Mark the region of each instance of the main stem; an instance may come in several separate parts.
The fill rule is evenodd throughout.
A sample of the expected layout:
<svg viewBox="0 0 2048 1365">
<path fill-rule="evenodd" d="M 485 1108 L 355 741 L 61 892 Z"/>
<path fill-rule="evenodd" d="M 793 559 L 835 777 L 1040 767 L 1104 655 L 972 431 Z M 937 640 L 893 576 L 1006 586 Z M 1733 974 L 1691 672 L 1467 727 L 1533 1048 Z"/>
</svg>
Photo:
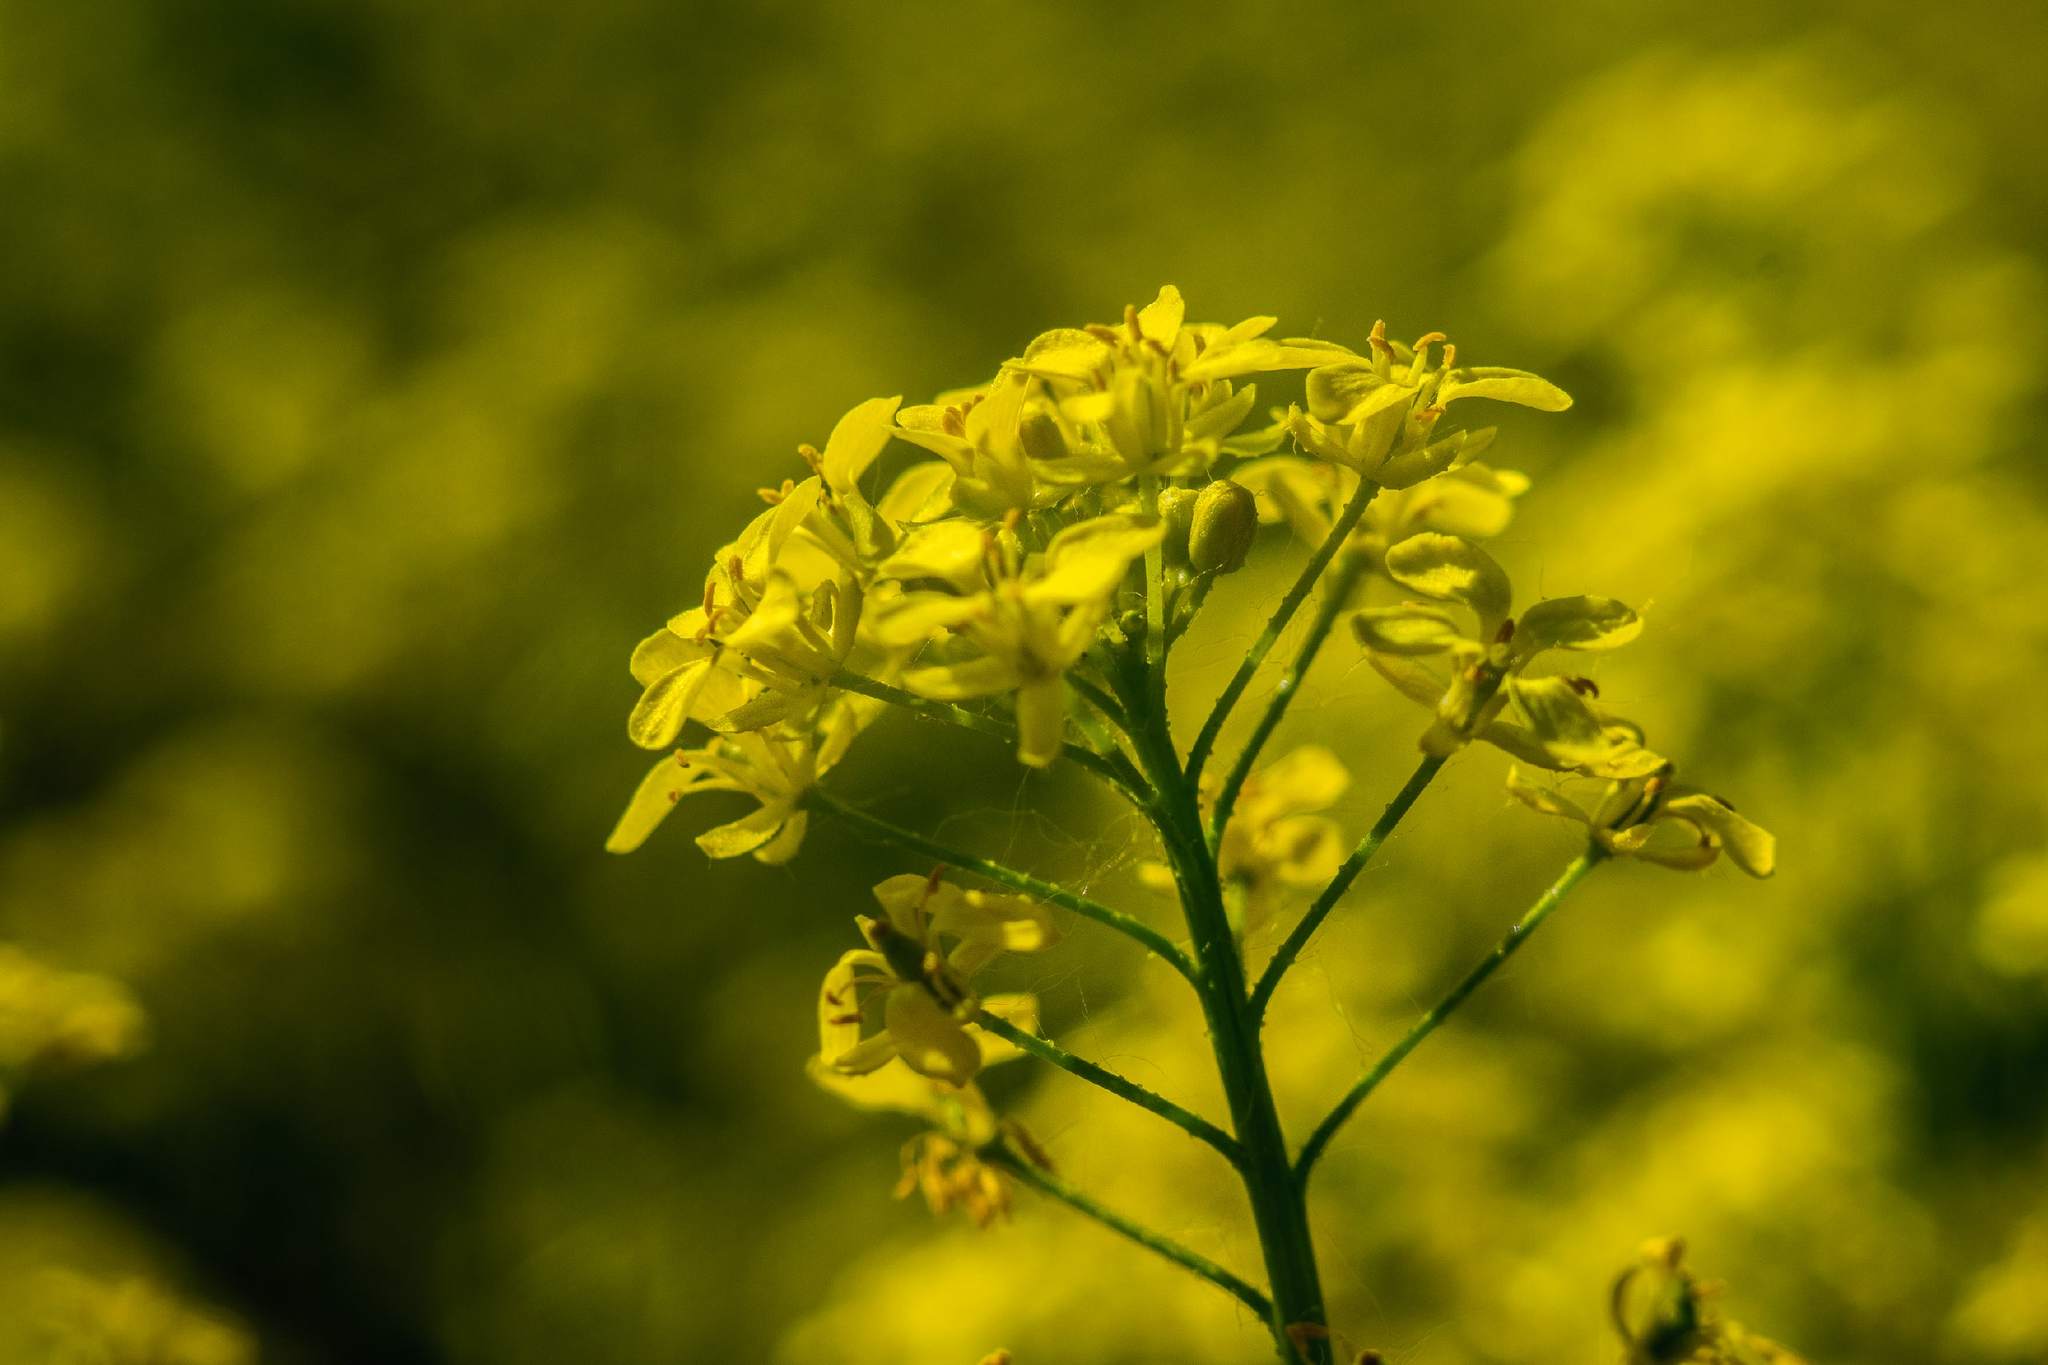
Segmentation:
<svg viewBox="0 0 2048 1365">
<path fill-rule="evenodd" d="M 1143 704 L 1155 680 L 1141 664 L 1136 676 L 1128 669 L 1122 681 L 1127 710 L 1137 721 L 1133 738 L 1139 761 L 1156 793 L 1153 813 L 1179 890 L 1191 936 L 1197 988 L 1242 1160 L 1240 1167 L 1259 1235 L 1271 1293 L 1270 1328 L 1282 1360 L 1326 1365 L 1330 1359 L 1327 1341 L 1302 1337 L 1299 1349 L 1287 1329 L 1300 1325 L 1325 1326 L 1326 1314 L 1302 1187 L 1294 1180 L 1287 1144 L 1265 1066 L 1257 1021 L 1250 1011 L 1243 961 L 1229 923 L 1214 857 L 1208 846 L 1196 791 L 1173 746 L 1163 704 Z"/>
</svg>

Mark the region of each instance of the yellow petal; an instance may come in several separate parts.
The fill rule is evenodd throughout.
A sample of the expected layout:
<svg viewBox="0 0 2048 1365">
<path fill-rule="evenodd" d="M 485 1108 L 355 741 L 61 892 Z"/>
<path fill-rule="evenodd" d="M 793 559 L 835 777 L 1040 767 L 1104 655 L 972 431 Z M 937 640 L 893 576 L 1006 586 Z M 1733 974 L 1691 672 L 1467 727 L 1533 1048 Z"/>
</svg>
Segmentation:
<svg viewBox="0 0 2048 1365">
<path fill-rule="evenodd" d="M 1162 287 L 1154 301 L 1138 311 L 1137 317 L 1141 336 L 1171 347 L 1182 325 L 1185 315 L 1185 303 L 1177 288 L 1170 284 Z"/>
<path fill-rule="evenodd" d="M 884 1017 L 887 1030 L 899 1055 L 914 1072 L 954 1084 L 962 1084 L 973 1078 L 980 1065 L 980 1050 L 957 1019 L 944 1009 L 921 984 L 903 984 L 891 990 L 885 1000 Z"/>
<path fill-rule="evenodd" d="M 1049 767 L 1059 755 L 1063 741 L 1065 713 L 1064 679 L 1056 676 L 1049 679 L 1028 683 L 1018 689 L 1014 700 L 1019 743 L 1017 756 L 1020 762 L 1032 767 Z"/>
<path fill-rule="evenodd" d="M 835 492 L 846 493 L 855 489 L 859 477 L 883 451 L 893 433 L 893 419 L 902 401 L 899 397 L 869 399 L 846 413 L 834 427 L 821 458 L 820 467 L 824 480 Z"/>
<path fill-rule="evenodd" d="M 635 851 L 668 815 L 698 777 L 697 773 L 680 765 L 676 756 L 668 756 L 656 763 L 642 780 L 605 844 L 607 852 L 622 854 Z"/>
<path fill-rule="evenodd" d="M 691 715 L 715 663 L 707 656 L 685 664 L 658 678 L 647 686 L 628 718 L 628 737 L 639 747 L 650 749 L 668 748 L 674 742 Z"/>
<path fill-rule="evenodd" d="M 1770 833 L 1741 816 L 1719 799 L 1704 793 L 1690 793 L 1670 798 L 1662 805 L 1661 812 L 1684 820 L 1709 833 L 1719 842 L 1736 865 L 1753 877 L 1769 877 L 1775 871 L 1775 839 Z"/>
</svg>

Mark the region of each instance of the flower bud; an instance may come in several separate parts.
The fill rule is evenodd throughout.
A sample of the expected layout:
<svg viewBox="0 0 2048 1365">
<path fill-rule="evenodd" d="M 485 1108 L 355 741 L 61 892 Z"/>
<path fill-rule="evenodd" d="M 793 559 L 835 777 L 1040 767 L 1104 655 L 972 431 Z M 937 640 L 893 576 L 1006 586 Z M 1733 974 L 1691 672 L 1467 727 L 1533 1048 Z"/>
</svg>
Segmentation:
<svg viewBox="0 0 2048 1365">
<path fill-rule="evenodd" d="M 1196 499 L 1189 537 L 1189 561 L 1199 572 L 1232 572 L 1243 564 L 1258 532 L 1258 517 L 1254 495 L 1246 487 L 1225 478 L 1205 486 Z"/>
</svg>

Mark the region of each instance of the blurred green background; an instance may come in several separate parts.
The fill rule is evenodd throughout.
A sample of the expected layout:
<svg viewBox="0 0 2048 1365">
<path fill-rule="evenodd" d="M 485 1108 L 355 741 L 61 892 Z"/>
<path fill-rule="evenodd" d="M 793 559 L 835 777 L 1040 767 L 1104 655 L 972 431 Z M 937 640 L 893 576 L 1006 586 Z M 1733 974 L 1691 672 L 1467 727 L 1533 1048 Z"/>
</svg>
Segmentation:
<svg viewBox="0 0 2048 1365">
<path fill-rule="evenodd" d="M 631 644 L 696 595 L 707 558 L 854 401 L 976 382 L 1042 327 L 1111 317 L 1174 281 L 1203 319 L 1265 313 L 1342 340 L 1443 328 L 1473 360 L 1539 369 L 1579 398 L 1565 418 L 1509 420 L 1493 460 L 1537 478 L 1500 550 L 1527 592 L 1605 591 L 1651 607 L 1644 641 L 1600 672 L 1607 697 L 1782 840 L 1774 882 L 1617 868 L 1377 1097 L 1318 1177 L 1326 1282 L 1343 1332 L 1406 1363 L 1610 1359 L 1605 1286 L 1646 1235 L 1684 1231 L 1736 1315 L 1824 1361 L 2048 1360 L 2048 729 L 2035 714 L 2048 648 L 2048 477 L 2041 462 L 2048 11 L 1978 4 L 1296 6 L 785 5 L 9 0 L 0 4 L 0 944 L 0 1360 L 333 1362 L 968 1361 L 1004 1344 L 1025 1364 L 1262 1359 L 1259 1334 L 1223 1298 L 1024 1195 L 1014 1224 L 982 1234 L 888 1199 L 903 1128 L 842 1110 L 803 1080 L 816 983 L 894 858 L 823 824 L 789 869 L 707 863 L 685 836 L 718 814 L 693 810 L 630 860 L 598 847 L 645 764 L 623 738 Z M 1423 804 L 1275 1006 L 1282 1103 L 1301 1126 L 1548 880 L 1571 837 L 1503 801 L 1499 755 L 1468 754 Z M 840 792 L 1142 909 L 1136 831 L 1073 778 L 1024 778 L 1000 747 L 885 720 L 835 781 Z M 1068 1172 L 1234 1266 L 1257 1257 L 1222 1170 L 1164 1126 L 1018 1064 L 992 1080 Z M 1160 974 L 1082 929 L 1016 973 L 1069 1045 L 1212 1107 L 1198 1027 Z M 1418 716 L 1339 646 L 1281 738 L 1332 743 L 1357 774 L 1343 817 L 1358 831 L 1406 773 Z M 1189 706 L 1235 657 L 1294 552 L 1277 536 L 1212 609 L 1175 680 Z"/>
</svg>

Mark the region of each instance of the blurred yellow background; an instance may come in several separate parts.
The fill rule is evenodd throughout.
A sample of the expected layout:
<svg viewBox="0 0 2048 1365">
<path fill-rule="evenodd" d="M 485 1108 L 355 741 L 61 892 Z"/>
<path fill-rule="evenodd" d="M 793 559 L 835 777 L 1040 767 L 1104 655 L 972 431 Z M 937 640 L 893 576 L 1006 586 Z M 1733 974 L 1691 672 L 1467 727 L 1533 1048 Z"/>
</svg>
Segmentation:
<svg viewBox="0 0 2048 1365">
<path fill-rule="evenodd" d="M 1736 1315 L 1820 1360 L 2018 1365 L 2048 1359 L 2048 728 L 2034 713 L 2048 658 L 2048 483 L 2041 457 L 2048 11 L 1903 3 L 1190 7 L 177 0 L 0 1 L 0 946 L 0 1362 L 959 1362 L 1008 1345 L 1022 1365 L 1263 1359 L 1260 1334 L 1224 1298 L 1024 1193 L 1014 1223 L 983 1234 L 889 1199 L 903 1127 L 842 1109 L 803 1080 L 816 984 L 895 858 L 823 822 L 789 869 L 706 862 L 686 836 L 721 816 L 692 810 L 630 860 L 599 847 L 645 761 L 624 742 L 631 644 L 694 595 L 708 557 L 854 401 L 977 382 L 1041 328 L 1113 316 L 1173 281 L 1202 319 L 1277 312 L 1290 332 L 1448 331 L 1473 360 L 1537 369 L 1577 395 L 1565 418 L 1509 418 L 1491 460 L 1537 480 L 1499 551 L 1529 592 L 1603 591 L 1649 607 L 1645 639 L 1599 674 L 1606 695 L 1782 841 L 1775 881 L 1614 868 L 1377 1096 L 1324 1162 L 1314 1203 L 1337 1326 L 1405 1363 L 1611 1360 L 1605 1286 L 1647 1235 L 1683 1231 Z M 1470 753 L 1423 802 L 1275 1004 L 1276 1079 L 1297 1132 L 1521 909 L 1571 851 L 1569 831 L 1508 806 L 1498 754 Z M 1136 830 L 1075 777 L 1025 778 L 1001 746 L 889 720 L 834 780 L 841 793 L 1149 914 Z M 1225 1170 L 1159 1122 L 1020 1063 L 991 1077 L 1069 1175 L 1235 1267 L 1258 1260 Z M 1170 975 L 1078 926 L 1059 950 L 1009 969 L 1072 1047 L 1216 1111 L 1203 1040 Z M 1357 833 L 1407 773 L 1417 714 L 1338 644 L 1279 739 L 1334 745 L 1357 776 L 1342 815 Z M 1278 534 L 1216 598 L 1175 679 L 1188 710 L 1234 661 L 1297 552 Z"/>
</svg>

